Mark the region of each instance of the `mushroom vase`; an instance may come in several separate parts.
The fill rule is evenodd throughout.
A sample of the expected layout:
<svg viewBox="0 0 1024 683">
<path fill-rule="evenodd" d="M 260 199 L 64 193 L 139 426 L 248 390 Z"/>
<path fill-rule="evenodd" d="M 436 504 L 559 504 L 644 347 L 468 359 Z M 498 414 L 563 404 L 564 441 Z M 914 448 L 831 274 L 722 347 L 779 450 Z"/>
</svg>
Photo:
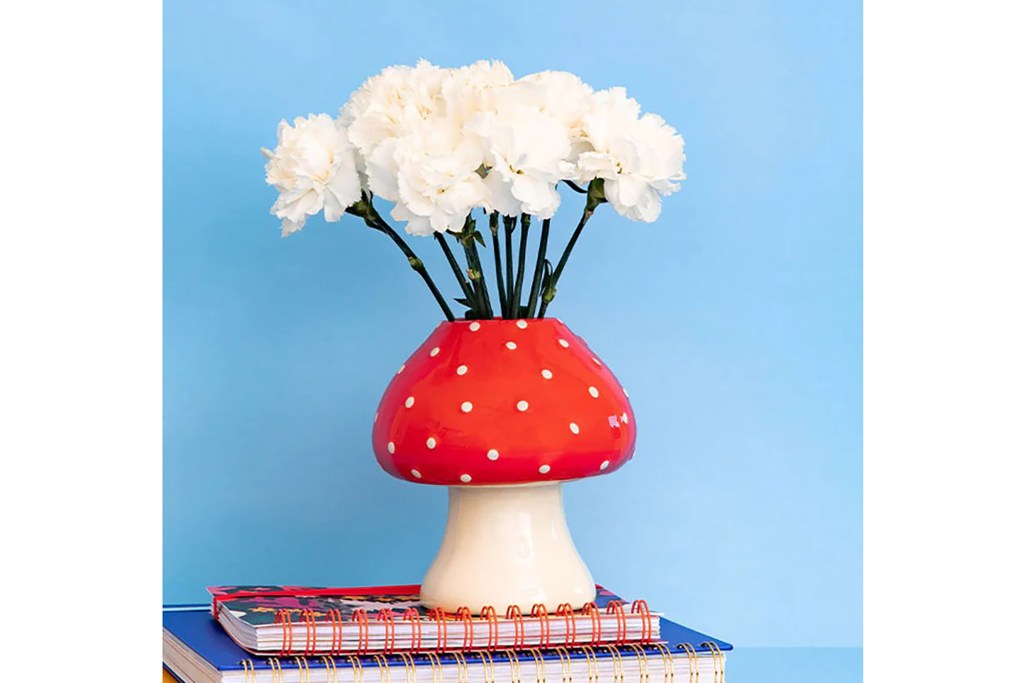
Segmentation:
<svg viewBox="0 0 1024 683">
<path fill-rule="evenodd" d="M 420 587 L 424 604 L 454 612 L 463 607 L 478 615 L 488 605 L 502 610 L 514 604 L 526 613 L 539 603 L 553 611 L 567 602 L 576 610 L 595 598 L 595 583 L 576 549 L 565 519 L 562 501 L 562 482 L 614 472 L 633 456 L 636 437 L 635 420 L 625 391 L 612 373 L 583 340 L 557 319 L 492 320 L 443 322 L 397 371 L 383 395 L 374 420 L 372 443 L 379 464 L 391 475 L 412 482 L 448 486 L 448 517 L 442 544 Z"/>
</svg>

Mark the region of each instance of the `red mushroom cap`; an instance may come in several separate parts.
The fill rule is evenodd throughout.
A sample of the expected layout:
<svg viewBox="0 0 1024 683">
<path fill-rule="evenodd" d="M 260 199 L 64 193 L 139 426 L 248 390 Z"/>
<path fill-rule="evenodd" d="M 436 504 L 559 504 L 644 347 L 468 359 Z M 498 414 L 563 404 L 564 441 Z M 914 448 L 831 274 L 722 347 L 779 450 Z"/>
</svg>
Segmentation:
<svg viewBox="0 0 1024 683">
<path fill-rule="evenodd" d="M 613 374 L 578 336 L 558 319 L 459 321 L 441 323 L 421 347 L 401 366 L 382 397 L 373 428 L 373 446 L 378 462 L 389 474 L 410 481 L 443 485 L 498 485 L 574 479 L 613 472 L 633 456 L 636 434 L 633 414 L 627 396 Z"/>
</svg>

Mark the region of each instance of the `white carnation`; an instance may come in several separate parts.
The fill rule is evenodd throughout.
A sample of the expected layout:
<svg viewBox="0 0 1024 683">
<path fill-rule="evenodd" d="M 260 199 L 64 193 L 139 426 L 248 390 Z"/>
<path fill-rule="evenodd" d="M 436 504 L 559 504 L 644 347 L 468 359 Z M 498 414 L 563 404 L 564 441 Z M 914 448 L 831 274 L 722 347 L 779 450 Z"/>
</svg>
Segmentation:
<svg viewBox="0 0 1024 683">
<path fill-rule="evenodd" d="M 583 120 L 586 114 L 591 110 L 593 89 L 572 73 L 561 71 L 545 71 L 528 75 L 519 79 L 514 87 L 518 90 L 520 100 L 557 119 L 567 128 L 572 142 L 572 149 L 568 159 L 571 163 L 575 162 L 581 152 L 589 150 L 589 146 L 584 139 Z"/>
<path fill-rule="evenodd" d="M 618 213 L 634 221 L 653 222 L 660 215 L 661 197 L 680 189 L 677 181 L 685 179 L 684 168 L 683 138 L 659 116 L 649 113 L 640 116 L 640 108 L 636 101 L 627 97 L 624 88 L 614 88 L 593 94 L 591 110 L 583 117 L 583 133 L 592 150 L 581 154 L 577 162 L 577 177 L 584 182 L 603 177 L 605 196 Z"/>
<path fill-rule="evenodd" d="M 262 150 L 268 160 L 266 167 L 266 181 L 280 192 L 270 212 L 282 220 L 282 235 L 286 236 L 300 230 L 308 217 L 323 211 L 326 221 L 337 222 L 346 209 L 361 198 L 361 189 L 354 146 L 350 143 L 345 127 L 326 114 L 296 118 L 293 126 L 282 120 L 278 127 L 278 145 L 273 151 Z"/>
<path fill-rule="evenodd" d="M 435 114 L 444 105 L 440 99 L 442 86 L 449 70 L 438 67 L 424 60 L 420 60 L 415 67 L 403 66 L 391 66 L 366 81 L 351 95 L 349 101 L 341 108 L 340 121 L 349 128 L 349 137 L 364 157 L 369 158 L 378 144 L 390 138 L 401 137 Z"/>
<path fill-rule="evenodd" d="M 485 158 L 488 169 L 485 181 L 489 194 L 486 208 L 510 216 L 525 212 L 543 218 L 551 218 L 559 206 L 560 197 L 556 189 L 557 182 L 572 172 L 573 166 L 568 160 L 572 147 L 570 132 L 563 122 L 539 106 L 536 100 L 522 95 L 533 90 L 533 86 L 521 87 L 518 82 L 496 94 L 493 111 L 479 112 L 467 126 L 469 132 L 478 135 L 486 154 Z"/>
<path fill-rule="evenodd" d="M 452 121 L 440 118 L 423 122 L 419 129 L 396 141 L 393 152 L 394 186 L 397 196 L 392 216 L 398 220 L 408 220 L 406 231 L 421 235 L 447 231 L 460 232 L 466 218 L 472 210 L 484 204 L 487 192 L 479 171 L 483 163 L 483 152 L 478 141 L 472 136 L 464 135 L 462 129 Z"/>
</svg>

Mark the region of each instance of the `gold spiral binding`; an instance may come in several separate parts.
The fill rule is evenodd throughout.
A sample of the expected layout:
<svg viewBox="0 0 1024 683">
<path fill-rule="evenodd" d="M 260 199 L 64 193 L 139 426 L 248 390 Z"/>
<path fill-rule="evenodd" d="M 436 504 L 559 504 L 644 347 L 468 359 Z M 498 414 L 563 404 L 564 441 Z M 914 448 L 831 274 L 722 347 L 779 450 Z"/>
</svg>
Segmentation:
<svg viewBox="0 0 1024 683">
<path fill-rule="evenodd" d="M 324 666 L 324 668 L 327 673 L 327 683 L 338 683 L 337 676 L 337 669 L 334 661 L 332 657 L 325 656 L 321 656 L 320 659 Z"/>
<path fill-rule="evenodd" d="M 309 675 L 310 671 L 308 662 L 305 656 L 296 656 L 294 659 L 298 668 L 299 676 L 299 683 L 309 683 Z"/>
<path fill-rule="evenodd" d="M 684 642 L 679 645 L 680 648 L 684 649 L 688 657 L 689 671 L 689 683 L 698 683 L 699 679 L 699 675 L 697 654 L 692 644 Z"/>
<path fill-rule="evenodd" d="M 416 683 L 416 667 L 414 658 L 409 654 L 405 652 L 396 653 L 402 660 L 406 675 L 406 683 Z"/>
<path fill-rule="evenodd" d="M 711 651 L 714 668 L 713 683 L 724 683 L 724 655 L 716 644 L 709 641 L 701 643 L 701 647 L 706 647 Z"/>
<path fill-rule="evenodd" d="M 443 671 L 441 662 L 437 654 L 433 652 L 426 652 L 422 654 L 427 657 L 431 667 L 431 683 L 443 683 Z"/>
<path fill-rule="evenodd" d="M 571 657 L 568 650 L 564 647 L 555 647 L 551 649 L 558 655 L 562 679 L 562 683 L 572 683 L 572 673 L 571 669 L 572 663 Z"/>
<path fill-rule="evenodd" d="M 245 675 L 245 683 L 255 683 L 256 679 L 256 674 L 255 667 L 251 659 L 244 659 L 240 661 Z"/>
<path fill-rule="evenodd" d="M 596 654 L 592 647 L 587 645 L 582 645 L 580 649 L 585 655 L 587 660 L 588 676 L 588 683 L 598 683 L 599 678 L 597 665 L 598 663 Z"/>
<path fill-rule="evenodd" d="M 650 676 L 649 669 L 649 665 L 646 651 L 641 647 L 635 643 L 627 644 L 636 654 L 640 669 L 639 678 L 639 683 L 649 683 Z"/>
<path fill-rule="evenodd" d="M 525 651 L 530 653 L 534 658 L 536 678 L 537 683 L 546 683 L 546 664 L 540 651 L 535 648 L 530 648 Z"/>
<path fill-rule="evenodd" d="M 457 669 L 457 677 L 458 683 L 469 683 L 469 669 L 465 658 L 461 652 L 457 651 L 453 651 L 451 654 L 456 661 Z"/>
<path fill-rule="evenodd" d="M 521 669 L 518 657 L 514 650 L 509 649 L 504 651 L 505 656 L 508 657 L 508 661 L 510 668 L 510 679 L 511 683 L 522 683 L 521 678 Z"/>
<path fill-rule="evenodd" d="M 353 679 L 354 683 L 364 683 L 364 675 L 362 662 L 360 658 L 356 656 L 349 655 L 346 659 L 350 662 L 353 673 Z"/>
<path fill-rule="evenodd" d="M 674 660 L 671 651 L 662 643 L 654 643 L 653 646 L 658 650 L 662 657 L 664 670 L 664 683 L 674 683 L 674 676 L 675 672 L 674 665 Z"/>
<path fill-rule="evenodd" d="M 267 661 L 271 670 L 273 683 L 283 683 L 283 672 L 278 658 L 274 657 L 270 657 Z"/>
<path fill-rule="evenodd" d="M 611 654 L 613 663 L 613 679 L 614 683 L 624 683 L 623 659 L 618 647 L 614 645 L 604 645 L 603 647 Z"/>
<path fill-rule="evenodd" d="M 483 683 L 496 683 L 495 672 L 493 658 L 489 652 L 482 650 L 474 651 L 474 654 L 480 657 L 483 670 Z"/>
<path fill-rule="evenodd" d="M 373 656 L 376 662 L 378 670 L 379 683 L 391 683 L 389 662 L 382 654 L 374 654 Z"/>
</svg>

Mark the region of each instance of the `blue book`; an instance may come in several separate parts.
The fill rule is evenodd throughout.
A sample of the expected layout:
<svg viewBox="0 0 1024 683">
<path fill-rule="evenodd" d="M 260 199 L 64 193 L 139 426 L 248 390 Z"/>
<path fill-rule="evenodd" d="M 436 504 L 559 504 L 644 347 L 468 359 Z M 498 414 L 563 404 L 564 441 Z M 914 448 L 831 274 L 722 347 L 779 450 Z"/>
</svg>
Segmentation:
<svg viewBox="0 0 1024 683">
<path fill-rule="evenodd" d="M 163 659 L 165 669 L 177 679 L 189 683 L 230 681 L 240 683 L 544 683 L 572 683 L 669 683 L 700 678 L 711 683 L 724 683 L 725 651 L 733 649 L 731 645 L 663 618 L 660 623 L 660 644 L 610 644 L 565 648 L 506 650 L 481 650 L 466 652 L 375 655 L 262 657 L 251 655 L 235 643 L 212 616 L 208 606 L 166 607 L 163 614 Z"/>
</svg>

